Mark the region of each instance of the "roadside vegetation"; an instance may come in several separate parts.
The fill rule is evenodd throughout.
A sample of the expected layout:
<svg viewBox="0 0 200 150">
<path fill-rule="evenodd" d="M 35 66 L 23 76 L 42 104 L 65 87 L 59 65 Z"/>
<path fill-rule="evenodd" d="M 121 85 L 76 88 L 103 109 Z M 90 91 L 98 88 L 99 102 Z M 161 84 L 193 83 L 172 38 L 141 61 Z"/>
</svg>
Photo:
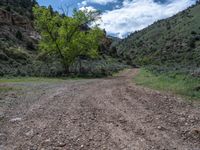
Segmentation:
<svg viewBox="0 0 200 150">
<path fill-rule="evenodd" d="M 135 79 L 135 82 L 141 85 L 147 86 L 151 88 L 159 90 L 168 91 L 187 97 L 190 99 L 200 99 L 200 2 L 197 2 L 196 4 L 181 12 L 169 18 L 158 21 L 146 28 L 140 31 L 133 33 L 126 38 L 122 40 L 115 44 L 118 58 L 119 57 L 130 65 L 143 68 Z"/>
<path fill-rule="evenodd" d="M 100 77 L 107 76 L 128 66 L 124 63 L 120 63 L 119 58 L 114 57 L 115 53 L 109 48 L 115 39 L 107 37 L 106 31 L 100 29 L 95 23 L 100 17 L 100 11 L 78 10 L 74 10 L 72 15 L 69 17 L 63 8 L 63 14 L 56 12 L 51 6 L 47 7 L 41 7 L 34 1 L 26 11 L 29 13 L 21 14 L 18 8 L 26 9 L 25 7 L 29 0 L 24 0 L 16 1 L 12 0 L 7 2 L 0 2 L 1 6 L 0 7 L 3 12 L 9 15 L 17 16 L 17 18 L 21 18 L 19 25 L 8 21 L 10 23 L 3 25 L 0 29 L 0 77 L 56 77 Z M 24 28 L 23 23 L 24 21 L 29 28 Z M 9 9 L 5 8 L 9 5 Z"/>
<path fill-rule="evenodd" d="M 200 2 L 196 2 L 198 3 L 181 12 L 176 15 L 166 19 L 158 21 L 146 28 L 140 31 L 133 33 L 126 38 L 122 40 L 116 44 L 117 52 L 118 56 L 124 60 L 131 65 L 141 66 L 145 67 L 151 65 L 157 70 L 164 72 L 178 71 L 183 72 L 187 74 L 196 74 L 196 76 L 200 76 L 200 23 Z"/>
<path fill-rule="evenodd" d="M 70 78 L 65 77 L 67 78 L 62 77 L 64 78 L 58 78 L 42 77 L 9 77 L 11 78 L 7 77 L 8 78 L 4 77 L 4 78 L 0 78 L 0 84 L 7 83 L 11 83 L 26 82 L 33 82 L 35 83 L 40 82 L 38 83 L 43 82 L 56 82 L 65 80 L 70 79 L 72 79 L 71 76 Z M 73 79 L 78 79 L 80 79 L 75 77 Z"/>
<path fill-rule="evenodd" d="M 136 83 L 136 84 L 149 87 L 153 89 L 170 92 L 183 96 L 192 100 L 199 100 L 200 98 L 200 79 L 196 77 L 191 77 L 193 76 L 177 73 L 154 73 L 148 70 L 143 68 L 142 70 L 141 68 L 138 74 L 134 79 L 134 80 Z"/>
<path fill-rule="evenodd" d="M 5 86 L 0 86 L 0 93 L 2 93 L 3 91 L 3 93 L 14 90 L 14 88 Z"/>
<path fill-rule="evenodd" d="M 47 54 L 54 54 L 58 56 L 58 58 L 63 66 L 65 74 L 67 74 L 70 72 L 69 67 L 78 59 L 79 63 L 80 73 L 82 71 L 81 58 L 92 58 L 94 59 L 99 57 L 98 49 L 99 43 L 102 40 L 104 32 L 97 26 L 89 27 L 89 24 L 91 24 L 97 20 L 99 15 L 98 11 L 87 11 L 89 10 L 82 11 L 74 10 L 73 17 L 66 16 L 65 14 L 61 15 L 58 13 L 53 11 L 51 7 L 48 8 L 36 6 L 33 10 L 35 18 L 35 23 L 36 27 L 40 33 L 41 39 L 39 45 L 40 50 Z"/>
</svg>

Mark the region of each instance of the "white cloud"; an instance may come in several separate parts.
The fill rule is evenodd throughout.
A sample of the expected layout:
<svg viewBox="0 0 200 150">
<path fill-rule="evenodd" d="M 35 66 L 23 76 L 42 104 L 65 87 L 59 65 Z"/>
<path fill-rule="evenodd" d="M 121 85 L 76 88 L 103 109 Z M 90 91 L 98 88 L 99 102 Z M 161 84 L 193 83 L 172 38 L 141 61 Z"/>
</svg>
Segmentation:
<svg viewBox="0 0 200 150">
<path fill-rule="evenodd" d="M 85 3 L 83 4 L 87 5 L 87 3 L 94 3 L 102 5 L 105 5 L 109 3 L 114 3 L 118 1 L 116 0 L 85 0 L 81 3 Z"/>
<path fill-rule="evenodd" d="M 87 1 L 83 1 L 80 3 L 84 6 L 88 5 L 87 4 Z"/>
<path fill-rule="evenodd" d="M 79 10 L 89 12 L 93 11 L 92 12 L 97 10 L 93 7 L 91 6 L 82 6 L 84 7 L 80 7 Z"/>
<path fill-rule="evenodd" d="M 106 29 L 107 33 L 113 34 L 121 38 L 127 35 L 128 33 L 143 29 L 144 28 L 156 21 L 160 19 L 166 18 L 171 16 L 177 13 L 182 10 L 186 9 L 186 8 L 191 5 L 196 1 L 194 0 L 170 0 L 170 2 L 165 4 L 157 3 L 153 1 L 155 0 L 131 0 L 133 1 L 128 0 L 124 0 L 123 5 L 121 8 L 110 11 L 108 11 L 102 14 L 102 22 L 100 23 L 100 27 Z"/>
</svg>

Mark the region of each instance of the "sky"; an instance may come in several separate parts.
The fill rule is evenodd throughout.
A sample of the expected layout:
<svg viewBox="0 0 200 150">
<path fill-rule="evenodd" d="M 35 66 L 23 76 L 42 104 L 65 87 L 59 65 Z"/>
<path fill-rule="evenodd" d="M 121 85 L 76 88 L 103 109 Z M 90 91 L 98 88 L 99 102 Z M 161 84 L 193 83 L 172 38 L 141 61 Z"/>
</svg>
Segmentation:
<svg viewBox="0 0 200 150">
<path fill-rule="evenodd" d="M 61 11 L 61 7 L 65 8 L 70 5 L 69 14 L 70 15 L 75 7 L 76 8 L 82 10 L 86 9 L 91 10 L 98 10 L 102 11 L 101 20 L 98 21 L 100 28 L 105 29 L 108 34 L 116 37 L 123 38 L 130 34 L 134 32 L 142 29 L 150 25 L 156 21 L 170 17 L 179 12 L 185 9 L 190 6 L 196 2 L 196 0 L 38 0 L 38 3 L 43 6 L 53 5 L 52 6 L 56 11 Z"/>
</svg>

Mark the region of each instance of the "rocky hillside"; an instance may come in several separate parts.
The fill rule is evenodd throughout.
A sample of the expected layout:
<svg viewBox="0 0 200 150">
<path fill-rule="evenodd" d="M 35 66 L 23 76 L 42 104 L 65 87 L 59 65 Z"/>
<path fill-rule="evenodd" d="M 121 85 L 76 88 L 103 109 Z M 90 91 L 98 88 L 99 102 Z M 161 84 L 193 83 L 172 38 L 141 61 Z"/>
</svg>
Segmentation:
<svg viewBox="0 0 200 150">
<path fill-rule="evenodd" d="M 200 5 L 199 3 L 170 18 L 156 22 L 152 25 L 139 32 L 136 32 L 116 44 L 117 52 L 118 56 L 122 58 L 132 65 L 136 65 L 140 66 L 145 65 L 151 65 L 162 66 L 161 69 L 165 68 L 170 70 L 175 69 L 196 70 L 200 65 Z"/>
<path fill-rule="evenodd" d="M 58 60 L 57 56 L 50 56 L 45 54 L 38 50 L 38 41 L 40 40 L 40 36 L 34 28 L 34 19 L 32 11 L 32 7 L 37 3 L 33 0 L 1 0 L 0 3 L 0 76 L 59 76 L 63 74 L 63 70 L 62 65 Z M 100 44 L 99 49 L 101 56 L 98 60 L 83 60 L 83 73 L 93 76 L 99 76 L 109 74 L 119 69 L 124 68 L 124 65 L 120 63 L 115 59 L 110 56 L 109 48 L 113 41 L 111 38 L 107 38 L 105 32 L 105 37 Z M 72 72 L 78 72 L 79 69 L 77 63 L 70 67 Z"/>
<path fill-rule="evenodd" d="M 30 68 L 29 64 L 33 63 L 32 62 L 33 57 L 37 53 L 36 51 L 38 40 L 40 36 L 39 35 L 34 29 L 33 23 L 33 19 L 32 6 L 37 3 L 34 2 L 36 1 L 28 0 L 1 0 L 0 3 L 0 76 L 5 75 L 16 75 L 20 74 L 25 75 L 27 71 L 26 67 L 23 66 L 27 66 L 27 68 Z M 23 71 L 24 69 L 24 73 L 22 73 Z"/>
<path fill-rule="evenodd" d="M 0 29 L 0 39 L 2 44 L 0 45 L 9 46 L 19 46 L 26 47 L 26 45 L 28 49 L 35 49 L 34 45 L 39 36 L 35 31 L 33 25 L 33 20 L 32 7 L 35 3 L 34 1 L 30 0 L 21 0 L 17 1 L 13 0 L 1 0 L 0 5 L 0 24 L 1 28 Z"/>
</svg>

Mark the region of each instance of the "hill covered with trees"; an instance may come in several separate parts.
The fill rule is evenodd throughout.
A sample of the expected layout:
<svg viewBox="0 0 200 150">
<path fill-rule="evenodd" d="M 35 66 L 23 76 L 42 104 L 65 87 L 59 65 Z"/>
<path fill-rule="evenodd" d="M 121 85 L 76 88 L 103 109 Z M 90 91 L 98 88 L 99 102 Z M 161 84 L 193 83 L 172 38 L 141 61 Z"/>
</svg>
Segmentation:
<svg viewBox="0 0 200 150">
<path fill-rule="evenodd" d="M 158 21 L 146 28 L 141 31 L 133 33 L 126 38 L 122 40 L 116 44 L 117 55 L 125 60 L 128 64 L 132 65 L 141 66 L 150 66 L 159 71 L 172 71 L 177 70 L 185 72 L 197 72 L 200 65 L 200 5 L 198 1 L 197 4 L 170 18 Z"/>
</svg>

